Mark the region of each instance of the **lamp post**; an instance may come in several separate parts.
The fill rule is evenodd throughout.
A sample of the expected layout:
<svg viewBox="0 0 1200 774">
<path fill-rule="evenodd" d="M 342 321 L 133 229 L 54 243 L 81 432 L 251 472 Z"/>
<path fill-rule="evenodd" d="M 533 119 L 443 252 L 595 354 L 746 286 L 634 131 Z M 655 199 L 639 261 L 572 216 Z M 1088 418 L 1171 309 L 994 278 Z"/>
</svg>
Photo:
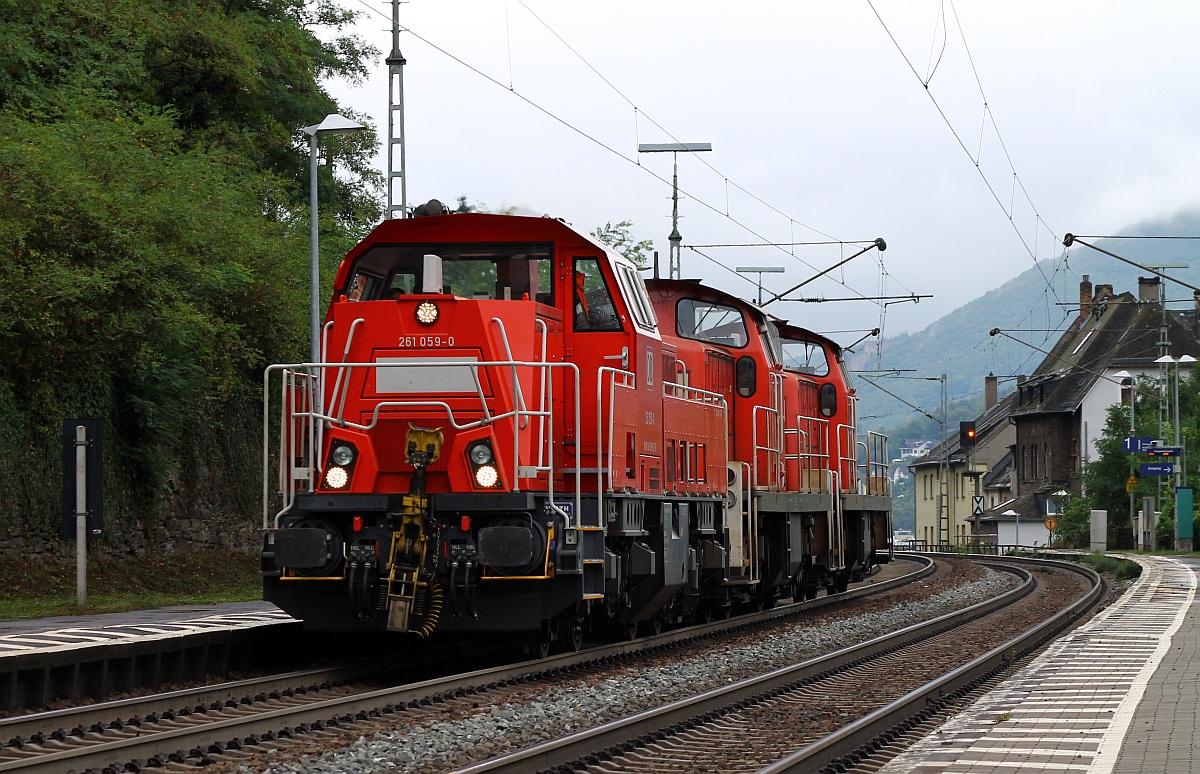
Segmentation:
<svg viewBox="0 0 1200 774">
<path fill-rule="evenodd" d="M 1113 375 L 1122 381 L 1122 387 L 1128 382 L 1129 392 L 1130 418 L 1130 439 L 1136 437 L 1135 424 L 1135 410 L 1136 380 L 1128 371 L 1122 370 Z M 1130 489 L 1129 494 L 1129 518 L 1131 530 L 1136 531 L 1135 512 L 1135 493 Z M 1134 477 L 1134 461 L 1131 455 L 1129 461 L 1130 478 Z"/>
<path fill-rule="evenodd" d="M 1181 446 L 1181 427 L 1182 423 L 1179 406 L 1179 367 L 1186 364 L 1190 368 L 1192 363 L 1198 362 L 1195 357 L 1185 354 L 1176 361 L 1175 390 L 1175 413 L 1176 429 L 1175 442 L 1176 446 Z M 1182 451 L 1180 459 L 1180 463 L 1177 475 L 1177 486 L 1187 486 L 1186 471 L 1186 451 Z"/>
<path fill-rule="evenodd" d="M 1173 392 L 1172 401 L 1168 404 L 1173 410 L 1171 422 L 1173 427 L 1174 444 L 1175 448 L 1180 448 L 1180 428 L 1178 382 L 1179 378 L 1179 364 L 1184 363 L 1191 363 L 1197 360 L 1189 355 L 1182 355 L 1178 360 L 1167 354 L 1155 359 L 1155 363 L 1164 364 L 1169 368 L 1174 363 Z M 1182 485 L 1181 480 L 1181 465 L 1177 463 L 1174 467 L 1176 488 Z"/>
<path fill-rule="evenodd" d="M 318 161 L 317 141 L 319 133 L 340 134 L 365 129 L 363 125 L 337 114 L 329 114 L 320 124 L 305 127 L 301 130 L 310 136 L 310 225 L 311 291 L 310 306 L 311 346 L 310 350 L 311 362 L 320 362 L 319 268 L 317 179 Z"/>
<path fill-rule="evenodd" d="M 1002 515 L 1015 517 L 1015 525 L 1014 544 L 1018 549 L 1020 545 L 1019 540 L 1019 513 L 1013 509 L 1006 510 Z"/>
</svg>

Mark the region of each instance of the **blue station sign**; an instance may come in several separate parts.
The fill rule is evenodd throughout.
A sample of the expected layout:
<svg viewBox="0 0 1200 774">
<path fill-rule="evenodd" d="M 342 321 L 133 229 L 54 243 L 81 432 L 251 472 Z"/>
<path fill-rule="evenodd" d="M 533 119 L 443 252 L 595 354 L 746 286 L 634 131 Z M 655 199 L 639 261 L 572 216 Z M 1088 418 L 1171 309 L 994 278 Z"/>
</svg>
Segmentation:
<svg viewBox="0 0 1200 774">
<path fill-rule="evenodd" d="M 1140 474 L 1144 476 L 1169 476 L 1175 473 L 1175 463 L 1140 463 Z"/>
<path fill-rule="evenodd" d="M 1131 436 L 1123 438 L 1123 449 L 1125 453 L 1146 452 L 1157 439 L 1146 437 L 1138 437 Z"/>
</svg>

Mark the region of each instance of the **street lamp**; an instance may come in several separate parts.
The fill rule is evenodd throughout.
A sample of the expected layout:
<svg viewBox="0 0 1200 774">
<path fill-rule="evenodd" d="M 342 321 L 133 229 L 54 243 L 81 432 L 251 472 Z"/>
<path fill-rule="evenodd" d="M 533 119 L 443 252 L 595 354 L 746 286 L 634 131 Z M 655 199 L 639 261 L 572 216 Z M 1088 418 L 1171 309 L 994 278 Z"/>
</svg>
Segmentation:
<svg viewBox="0 0 1200 774">
<path fill-rule="evenodd" d="M 329 114 L 320 124 L 305 127 L 301 130 L 310 136 L 310 219 L 311 281 L 310 315 L 311 335 L 311 362 L 320 362 L 319 268 L 317 175 L 318 165 L 317 139 L 319 133 L 340 134 L 365 129 L 363 125 L 337 114 Z"/>
<path fill-rule="evenodd" d="M 1123 387 L 1128 382 L 1129 392 L 1130 416 L 1130 443 L 1135 443 L 1131 440 L 1136 437 L 1135 424 L 1135 410 L 1136 380 L 1128 371 L 1122 370 L 1115 373 L 1114 377 L 1120 379 Z M 1131 488 L 1129 493 L 1129 519 L 1131 530 L 1135 529 L 1136 525 L 1135 518 L 1135 495 Z M 1129 462 L 1130 479 L 1134 478 L 1134 459 L 1131 454 Z"/>
<path fill-rule="evenodd" d="M 1019 540 L 1019 513 L 1013 509 L 1010 509 L 1002 513 L 1003 516 L 1010 516 L 1015 517 L 1015 525 L 1014 544 L 1018 549 L 1020 545 Z"/>
<path fill-rule="evenodd" d="M 1176 436 L 1176 445 L 1180 446 L 1180 436 L 1182 423 L 1179 411 L 1179 387 L 1178 383 L 1179 375 L 1179 367 L 1186 364 L 1190 368 L 1192 363 L 1198 362 L 1196 358 L 1189 355 L 1185 354 L 1180 356 L 1176 363 L 1175 396 Z M 1186 452 L 1182 452 L 1180 462 L 1180 476 L 1182 476 L 1182 482 L 1178 485 L 1187 486 L 1186 471 Z"/>
</svg>

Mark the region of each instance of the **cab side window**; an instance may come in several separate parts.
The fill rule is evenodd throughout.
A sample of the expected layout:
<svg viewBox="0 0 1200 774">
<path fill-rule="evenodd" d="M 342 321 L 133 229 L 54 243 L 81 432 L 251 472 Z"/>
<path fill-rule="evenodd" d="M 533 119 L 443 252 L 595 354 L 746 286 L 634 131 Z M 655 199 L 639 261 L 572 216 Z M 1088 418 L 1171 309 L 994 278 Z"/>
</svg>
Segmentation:
<svg viewBox="0 0 1200 774">
<path fill-rule="evenodd" d="M 577 331 L 621 331 L 621 325 L 614 306 L 611 293 L 606 284 L 597 258 L 577 258 L 574 262 L 573 281 L 574 326 Z"/>
</svg>

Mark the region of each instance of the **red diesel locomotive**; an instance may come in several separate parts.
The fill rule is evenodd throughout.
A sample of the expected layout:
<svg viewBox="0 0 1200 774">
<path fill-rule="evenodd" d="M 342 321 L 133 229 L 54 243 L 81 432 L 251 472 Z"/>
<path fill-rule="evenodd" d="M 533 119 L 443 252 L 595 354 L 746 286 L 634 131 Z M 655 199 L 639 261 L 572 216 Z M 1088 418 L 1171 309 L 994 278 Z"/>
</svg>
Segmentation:
<svg viewBox="0 0 1200 774">
<path fill-rule="evenodd" d="M 342 260 L 322 332 L 321 363 L 271 366 L 265 385 L 264 428 L 263 572 L 265 598 L 317 630 L 384 630 L 437 636 L 502 635 L 523 638 L 545 652 L 557 641 L 578 649 L 586 628 L 606 626 L 625 634 L 816 593 L 822 587 L 837 590 L 891 556 L 886 441 L 857 442 L 853 401 L 836 344 L 772 319 L 750 305 L 694 282 L 643 280 L 630 261 L 557 220 L 467 213 L 384 221 Z"/>
</svg>

